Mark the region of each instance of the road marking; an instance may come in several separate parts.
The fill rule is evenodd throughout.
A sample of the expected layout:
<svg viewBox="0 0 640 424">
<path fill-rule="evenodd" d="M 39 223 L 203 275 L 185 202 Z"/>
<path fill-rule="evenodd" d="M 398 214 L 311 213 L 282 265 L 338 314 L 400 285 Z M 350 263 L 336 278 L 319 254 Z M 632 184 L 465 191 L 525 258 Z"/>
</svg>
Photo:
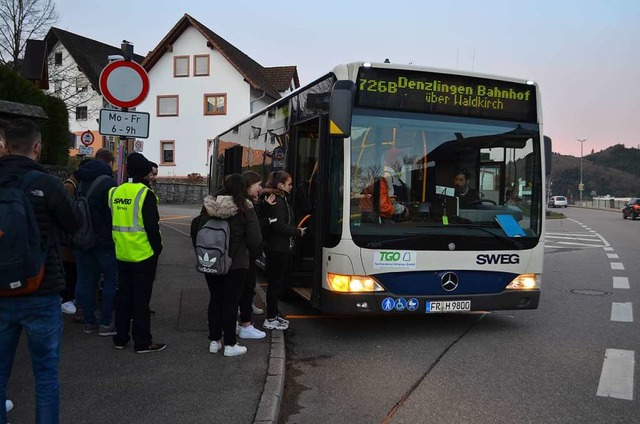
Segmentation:
<svg viewBox="0 0 640 424">
<path fill-rule="evenodd" d="M 620 257 L 616 254 L 607 254 L 607 257 L 610 259 L 617 259 Z"/>
<path fill-rule="evenodd" d="M 632 303 L 630 302 L 620 303 L 612 302 L 611 317 L 611 321 L 622 322 L 633 322 L 633 318 Z"/>
<path fill-rule="evenodd" d="M 160 221 L 164 221 L 181 219 L 188 218 L 193 218 L 193 216 L 187 215 L 169 215 L 161 218 Z"/>
<path fill-rule="evenodd" d="M 190 237 L 190 233 L 188 233 L 172 226 L 167 224 L 167 223 L 161 221 L 161 224 L 165 227 L 169 228 L 179 233 L 187 236 Z"/>
<path fill-rule="evenodd" d="M 629 281 L 627 277 L 618 277 L 614 276 L 613 279 L 613 288 L 616 289 L 628 289 L 630 288 L 629 283 Z"/>
<path fill-rule="evenodd" d="M 609 246 L 603 248 L 605 249 L 603 250 L 608 251 L 613 251 L 615 250 L 611 247 L 607 247 Z"/>
<path fill-rule="evenodd" d="M 594 242 L 598 241 L 597 237 L 586 237 L 563 235 L 564 236 L 556 235 L 549 235 L 545 236 L 549 239 L 558 240 L 582 240 L 587 241 Z"/>
<path fill-rule="evenodd" d="M 596 395 L 598 396 L 615 398 L 629 400 L 633 400 L 634 364 L 634 351 L 614 349 L 606 349 L 605 357 Z"/>
<path fill-rule="evenodd" d="M 610 263 L 612 271 L 613 270 L 623 270 L 625 269 L 623 264 L 620 262 L 612 262 Z"/>
</svg>

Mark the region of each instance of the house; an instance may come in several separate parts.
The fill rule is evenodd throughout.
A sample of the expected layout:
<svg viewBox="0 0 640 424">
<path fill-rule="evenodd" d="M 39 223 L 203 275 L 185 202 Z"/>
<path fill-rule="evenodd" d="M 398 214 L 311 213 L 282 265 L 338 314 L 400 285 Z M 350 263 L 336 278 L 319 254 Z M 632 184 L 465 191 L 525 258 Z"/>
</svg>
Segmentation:
<svg viewBox="0 0 640 424">
<path fill-rule="evenodd" d="M 100 135 L 98 131 L 99 127 L 98 121 L 100 109 L 104 107 L 104 101 L 99 90 L 99 79 L 101 71 L 109 63 L 109 56 L 122 56 L 121 47 L 114 47 L 58 28 L 52 27 L 45 38 L 48 67 L 48 93 L 53 94 L 65 101 L 69 114 L 69 130 L 77 136 L 71 154 L 77 154 L 81 144 L 80 137 L 83 132 L 90 131 L 95 141 L 90 145 L 94 154 L 101 147 L 113 148 L 113 138 Z M 139 63 L 143 61 L 143 56 L 135 55 L 133 60 Z"/>
<path fill-rule="evenodd" d="M 186 13 L 150 53 L 145 58 L 142 64 L 149 74 L 150 88 L 148 97 L 136 110 L 150 113 L 149 139 L 144 140 L 143 152 L 146 157 L 159 164 L 159 176 L 185 176 L 191 173 L 207 175 L 209 168 L 207 152 L 210 144 L 215 137 L 249 114 L 262 108 L 300 86 L 296 66 L 263 67 L 237 48 Z"/>
</svg>

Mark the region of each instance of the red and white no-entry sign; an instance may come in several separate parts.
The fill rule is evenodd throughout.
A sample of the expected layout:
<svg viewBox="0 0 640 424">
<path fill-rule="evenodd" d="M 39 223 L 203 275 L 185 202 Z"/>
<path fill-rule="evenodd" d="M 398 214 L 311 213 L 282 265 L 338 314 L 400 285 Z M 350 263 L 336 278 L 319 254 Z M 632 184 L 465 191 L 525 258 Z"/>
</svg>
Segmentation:
<svg viewBox="0 0 640 424">
<path fill-rule="evenodd" d="M 149 78 L 144 68 L 135 62 L 131 61 L 120 60 L 109 63 L 102 71 L 99 80 L 100 90 L 105 99 L 111 104 L 117 107 L 126 108 L 131 108 L 137 106 L 145 100 L 149 91 Z"/>
</svg>

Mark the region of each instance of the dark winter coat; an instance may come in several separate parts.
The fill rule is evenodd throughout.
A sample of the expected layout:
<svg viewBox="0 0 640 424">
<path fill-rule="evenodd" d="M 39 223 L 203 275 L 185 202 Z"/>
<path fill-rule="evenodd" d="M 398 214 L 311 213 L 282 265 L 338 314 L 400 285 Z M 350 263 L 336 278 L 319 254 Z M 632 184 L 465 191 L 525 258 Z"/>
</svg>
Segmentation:
<svg viewBox="0 0 640 424">
<path fill-rule="evenodd" d="M 251 202 L 248 199 L 246 204 L 250 206 L 246 219 L 241 216 L 238 209 L 231 196 L 223 195 L 214 196 L 209 195 L 204 198 L 202 214 L 199 221 L 195 221 L 191 228 L 191 234 L 192 242 L 194 246 L 198 231 L 201 229 L 210 217 L 228 220 L 230 229 L 229 254 L 232 260 L 232 264 L 230 269 L 248 269 L 250 256 L 257 257 L 262 241 L 262 236 L 257 216 Z"/>
<path fill-rule="evenodd" d="M 265 252 L 278 252 L 291 253 L 293 249 L 294 237 L 302 237 L 302 230 L 296 228 L 292 211 L 284 191 L 275 189 L 275 190 L 265 189 L 262 194 L 266 197 L 272 193 L 276 195 L 276 199 L 275 204 L 271 205 L 264 200 L 261 204 L 261 217 L 267 217 L 271 222 L 266 232 L 266 239 L 264 243 L 264 248 Z"/>
<path fill-rule="evenodd" d="M 112 236 L 112 229 L 109 205 L 109 191 L 112 187 L 116 187 L 117 183 L 112 176 L 112 169 L 107 163 L 98 160 L 94 160 L 87 163 L 76 171 L 74 174 L 79 183 L 77 189 L 77 194 L 86 194 L 97 177 L 104 175 L 111 177 L 100 181 L 88 200 L 90 208 L 93 228 L 96 238 L 94 248 L 98 249 L 111 248 L 115 248 Z"/>
<path fill-rule="evenodd" d="M 27 195 L 33 206 L 42 240 L 47 243 L 47 254 L 44 277 L 38 290 L 30 295 L 51 295 L 61 292 L 65 286 L 65 281 L 60 252 L 60 240 L 62 232 L 73 234 L 79 227 L 80 219 L 77 211 L 67 194 L 60 179 L 48 174 L 37 162 L 25 156 L 11 155 L 0 158 L 0 175 L 23 175 L 32 170 L 37 170 L 45 173 L 33 181 L 27 189 Z"/>
</svg>

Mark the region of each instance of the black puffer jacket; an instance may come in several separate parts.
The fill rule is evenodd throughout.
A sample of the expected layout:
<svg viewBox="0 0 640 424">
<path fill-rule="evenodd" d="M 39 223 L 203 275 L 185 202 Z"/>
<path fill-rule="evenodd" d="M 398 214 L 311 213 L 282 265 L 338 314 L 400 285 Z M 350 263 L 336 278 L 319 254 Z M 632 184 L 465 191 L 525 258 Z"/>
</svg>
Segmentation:
<svg viewBox="0 0 640 424">
<path fill-rule="evenodd" d="M 257 216 L 251 202 L 247 199 L 247 203 L 250 207 L 248 215 L 244 220 L 241 216 L 237 206 L 233 201 L 231 196 L 223 195 L 213 196 L 209 195 L 204 198 L 203 209 L 199 221 L 194 221 L 191 230 L 191 236 L 194 247 L 198 232 L 210 217 L 228 220 L 230 229 L 229 254 L 232 260 L 232 264 L 230 269 L 249 269 L 249 256 L 257 257 L 262 241 L 262 236 Z"/>
<path fill-rule="evenodd" d="M 264 243 L 264 248 L 265 252 L 281 252 L 290 253 L 293 249 L 293 238 L 302 236 L 302 230 L 295 227 L 292 211 L 284 191 L 276 189 L 266 189 L 262 191 L 262 196 L 266 197 L 273 193 L 276 197 L 275 204 L 272 205 L 262 200 L 261 207 L 260 216 L 268 219 L 272 222 L 267 229 L 266 234 L 266 239 Z"/>
<path fill-rule="evenodd" d="M 50 175 L 35 161 L 27 157 L 16 155 L 11 155 L 0 158 L 0 175 L 23 175 L 32 170 L 36 170 L 46 173 L 36 178 L 27 189 L 28 197 L 33 206 L 42 239 L 48 243 L 47 255 L 44 278 L 38 290 L 30 295 L 50 295 L 58 293 L 64 289 L 65 283 L 64 273 L 60 256 L 60 248 L 59 244 L 62 231 L 72 235 L 79 227 L 79 217 L 77 211 L 67 194 L 60 179 Z"/>
<path fill-rule="evenodd" d="M 117 182 L 112 177 L 112 171 L 107 163 L 98 160 L 94 160 L 87 163 L 76 171 L 74 174 L 79 181 L 77 192 L 80 194 L 86 194 L 97 177 L 104 175 L 110 177 L 99 181 L 88 201 L 90 206 L 93 229 L 96 236 L 96 240 L 94 248 L 114 248 L 112 233 L 111 217 L 109 207 L 109 190 L 113 187 L 117 187 Z"/>
</svg>

